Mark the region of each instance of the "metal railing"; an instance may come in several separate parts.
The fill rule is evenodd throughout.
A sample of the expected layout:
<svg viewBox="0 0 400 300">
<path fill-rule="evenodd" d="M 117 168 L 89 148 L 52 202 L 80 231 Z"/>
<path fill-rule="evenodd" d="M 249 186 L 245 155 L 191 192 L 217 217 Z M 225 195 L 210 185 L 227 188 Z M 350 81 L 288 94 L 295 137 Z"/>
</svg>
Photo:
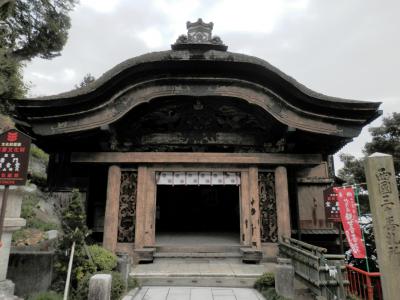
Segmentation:
<svg viewBox="0 0 400 300">
<path fill-rule="evenodd" d="M 347 276 L 349 283 L 348 289 L 349 293 L 361 299 L 366 300 L 383 300 L 381 282 L 380 278 L 381 274 L 378 272 L 367 272 L 363 270 L 350 265 L 346 265 L 347 271 Z"/>
<path fill-rule="evenodd" d="M 285 237 L 281 237 L 279 244 L 279 251 L 280 255 L 291 259 L 294 271 L 298 278 L 316 295 L 324 297 L 326 299 L 346 299 L 346 291 L 345 287 L 349 283 L 346 279 L 346 267 L 344 263 L 345 255 L 337 255 L 327 254 L 327 249 L 319 247 L 294 239 Z"/>
</svg>

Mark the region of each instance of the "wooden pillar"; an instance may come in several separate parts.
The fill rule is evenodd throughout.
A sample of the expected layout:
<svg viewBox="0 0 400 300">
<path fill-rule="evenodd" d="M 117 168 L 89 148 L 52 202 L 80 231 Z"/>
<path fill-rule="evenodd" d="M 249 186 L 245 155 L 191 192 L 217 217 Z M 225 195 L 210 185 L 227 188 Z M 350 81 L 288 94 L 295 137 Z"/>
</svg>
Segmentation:
<svg viewBox="0 0 400 300">
<path fill-rule="evenodd" d="M 242 245 L 247 246 L 251 246 L 251 227 L 250 206 L 249 183 L 249 175 L 248 171 L 242 171 L 241 174 L 240 197 L 240 220 L 241 222 L 240 226 L 241 230 L 241 235 L 240 239 Z"/>
<path fill-rule="evenodd" d="M 146 191 L 145 200 L 146 198 L 145 208 L 146 212 L 145 213 L 146 217 L 145 222 L 145 234 L 144 245 L 150 247 L 155 247 L 155 229 L 156 207 L 156 187 L 155 170 L 148 168 L 146 175 Z"/>
<path fill-rule="evenodd" d="M 147 178 L 148 168 L 145 166 L 138 166 L 137 190 L 136 214 L 135 235 L 135 248 L 138 249 L 143 248 L 145 244 L 145 239 L 146 205 L 146 190 Z"/>
<path fill-rule="evenodd" d="M 276 204 L 277 213 L 278 233 L 278 238 L 281 238 L 283 236 L 287 237 L 291 237 L 290 210 L 289 200 L 288 183 L 287 172 L 286 167 L 282 166 L 278 166 L 275 170 L 275 182 Z"/>
<path fill-rule="evenodd" d="M 116 248 L 118 232 L 118 228 L 119 204 L 120 191 L 121 171 L 120 167 L 116 165 L 109 166 L 108 174 L 107 193 L 105 215 L 104 228 L 103 243 L 103 247 L 107 249 L 112 252 L 115 252 Z"/>
<path fill-rule="evenodd" d="M 259 202 L 258 179 L 258 167 L 249 167 L 249 189 L 250 203 L 251 225 L 251 246 L 260 249 L 261 247 L 261 243 L 260 220 L 260 206 Z"/>
</svg>

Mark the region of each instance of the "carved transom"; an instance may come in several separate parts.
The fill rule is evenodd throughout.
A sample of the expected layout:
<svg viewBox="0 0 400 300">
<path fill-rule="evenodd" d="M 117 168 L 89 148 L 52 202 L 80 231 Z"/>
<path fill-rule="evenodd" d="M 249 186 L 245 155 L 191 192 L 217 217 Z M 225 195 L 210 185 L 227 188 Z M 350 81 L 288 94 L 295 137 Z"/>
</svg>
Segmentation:
<svg viewBox="0 0 400 300">
<path fill-rule="evenodd" d="M 173 151 L 254 152 L 284 152 L 286 143 L 284 137 L 286 128 L 267 114 L 253 106 L 239 102 L 224 101 L 212 99 L 187 99 L 179 101 L 175 99 L 163 99 L 140 107 L 126 115 L 122 120 L 114 124 L 110 130 L 109 147 L 112 151 Z M 106 147 L 103 151 L 109 151 Z"/>
<path fill-rule="evenodd" d="M 119 205 L 119 215 L 118 238 L 118 242 L 134 242 L 135 236 L 136 205 L 137 183 L 137 171 L 122 171 L 121 176 L 121 183 Z"/>
<path fill-rule="evenodd" d="M 259 190 L 260 208 L 261 230 L 261 238 L 262 242 L 278 242 L 277 225 L 277 213 L 276 208 L 275 185 L 275 177 L 273 172 L 259 172 Z"/>
</svg>

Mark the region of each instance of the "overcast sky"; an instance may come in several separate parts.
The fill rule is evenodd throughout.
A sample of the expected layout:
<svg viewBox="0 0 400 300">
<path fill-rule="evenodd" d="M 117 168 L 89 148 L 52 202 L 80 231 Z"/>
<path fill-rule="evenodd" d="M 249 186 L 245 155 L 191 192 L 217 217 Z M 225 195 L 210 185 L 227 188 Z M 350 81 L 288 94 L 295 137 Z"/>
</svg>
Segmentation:
<svg viewBox="0 0 400 300">
<path fill-rule="evenodd" d="M 50 60 L 36 59 L 26 65 L 25 79 L 32 84 L 30 96 L 49 95 L 69 90 L 81 81 L 85 74 L 90 73 L 97 78 L 109 69 L 126 59 L 151 51 L 168 50 L 180 34 L 186 33 L 186 20 L 195 21 L 201 16 L 205 22 L 214 22 L 214 35 L 220 36 L 230 51 L 253 55 L 266 60 L 311 89 L 328 95 L 346 98 L 381 102 L 384 116 L 400 110 L 400 16 L 400 1 L 395 0 L 192 0 L 80 0 L 80 5 L 71 13 L 72 25 L 67 43 L 60 57 Z M 370 138 L 366 127 L 359 137 L 341 150 L 361 157 L 363 144 Z M 370 125 L 375 126 L 381 124 L 381 117 Z"/>
</svg>

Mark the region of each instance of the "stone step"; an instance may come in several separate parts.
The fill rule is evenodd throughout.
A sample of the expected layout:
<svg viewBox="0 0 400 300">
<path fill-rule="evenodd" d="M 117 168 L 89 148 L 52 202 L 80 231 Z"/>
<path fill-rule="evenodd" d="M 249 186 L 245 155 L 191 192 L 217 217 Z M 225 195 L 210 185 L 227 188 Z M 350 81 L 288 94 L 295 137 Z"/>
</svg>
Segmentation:
<svg viewBox="0 0 400 300">
<path fill-rule="evenodd" d="M 155 252 L 154 254 L 154 258 L 241 258 L 242 254 L 239 252 Z"/>
<path fill-rule="evenodd" d="M 193 275 L 191 276 L 172 276 L 168 277 L 162 276 L 135 276 L 140 286 L 180 286 L 203 287 L 239 287 L 246 288 L 253 287 L 257 277 L 253 276 L 249 277 L 239 277 L 217 276 L 197 276 Z"/>
<path fill-rule="evenodd" d="M 221 263 L 242 263 L 242 258 L 232 258 L 204 257 L 184 257 L 186 258 L 179 257 L 173 258 L 169 258 L 163 257 L 165 258 L 154 258 L 153 262 L 156 263 L 168 263 L 172 264 L 179 263 L 195 263 L 200 264 Z"/>
<path fill-rule="evenodd" d="M 273 272 L 275 269 L 275 264 L 268 264 L 250 265 L 237 262 L 232 262 L 213 259 L 208 260 L 202 257 L 202 262 L 189 262 L 184 259 L 162 259 L 159 261 L 156 259 L 153 264 L 145 264 L 135 265 L 132 269 L 130 275 L 138 280 L 141 285 L 157 286 L 158 285 L 185 286 L 211 286 L 215 287 L 219 286 L 228 287 L 252 287 L 257 278 L 265 272 Z"/>
<path fill-rule="evenodd" d="M 229 253 L 236 252 L 240 252 L 240 248 L 242 248 L 242 246 L 238 245 L 204 245 L 206 244 L 198 245 L 164 245 L 160 244 L 162 245 L 157 245 L 155 246 L 156 252 L 164 252 L 177 253 L 181 252 L 190 253 L 222 253 L 226 252 Z"/>
</svg>

